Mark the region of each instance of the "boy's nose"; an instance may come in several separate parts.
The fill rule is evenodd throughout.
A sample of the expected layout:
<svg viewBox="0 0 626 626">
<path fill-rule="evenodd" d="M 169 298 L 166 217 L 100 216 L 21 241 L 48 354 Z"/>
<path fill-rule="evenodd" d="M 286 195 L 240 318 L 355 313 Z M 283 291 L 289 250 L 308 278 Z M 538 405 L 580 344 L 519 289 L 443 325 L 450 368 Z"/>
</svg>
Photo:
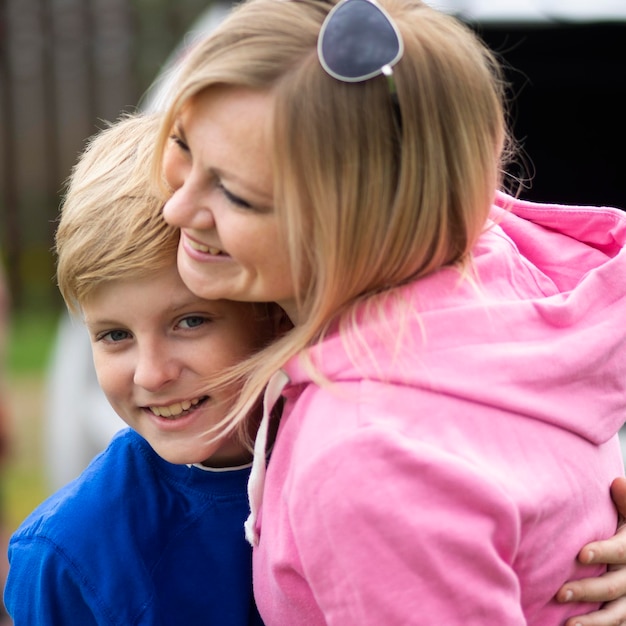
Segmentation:
<svg viewBox="0 0 626 626">
<path fill-rule="evenodd" d="M 172 358 L 162 346 L 152 346 L 151 348 L 142 350 L 137 362 L 134 374 L 134 383 L 139 386 L 150 391 L 155 391 L 178 378 L 180 372 L 180 368 L 176 360 Z"/>
</svg>

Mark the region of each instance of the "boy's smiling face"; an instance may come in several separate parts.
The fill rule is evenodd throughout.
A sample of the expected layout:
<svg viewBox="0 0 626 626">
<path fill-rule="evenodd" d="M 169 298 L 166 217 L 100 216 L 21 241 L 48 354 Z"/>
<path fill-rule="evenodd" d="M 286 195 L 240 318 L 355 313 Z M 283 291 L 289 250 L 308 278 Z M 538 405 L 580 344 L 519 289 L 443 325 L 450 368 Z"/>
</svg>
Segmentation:
<svg viewBox="0 0 626 626">
<path fill-rule="evenodd" d="M 250 460 L 250 455 L 233 436 L 210 442 L 216 435 L 206 432 L 221 420 L 232 405 L 239 389 L 208 390 L 206 380 L 241 360 L 260 347 L 270 331 L 268 322 L 258 320 L 258 310 L 248 303 L 203 300 L 191 293 L 181 280 L 174 264 L 170 268 L 139 279 L 115 280 L 98 286 L 82 306 L 92 345 L 94 362 L 99 382 L 110 403 L 123 420 L 145 438 L 159 455 L 168 461 L 177 464 L 206 462 L 208 466 L 237 466 Z"/>
</svg>

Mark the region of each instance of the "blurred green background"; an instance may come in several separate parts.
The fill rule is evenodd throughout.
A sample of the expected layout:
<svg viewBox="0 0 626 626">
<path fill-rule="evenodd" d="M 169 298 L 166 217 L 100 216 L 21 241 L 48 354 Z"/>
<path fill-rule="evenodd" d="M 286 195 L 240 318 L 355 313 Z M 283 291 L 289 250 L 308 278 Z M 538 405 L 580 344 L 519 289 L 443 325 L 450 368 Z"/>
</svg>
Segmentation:
<svg viewBox="0 0 626 626">
<path fill-rule="evenodd" d="M 45 374 L 57 324 L 57 314 L 52 310 L 26 311 L 12 318 L 9 335 L 6 389 L 9 395 L 9 413 L 12 419 L 11 440 L 7 466 L 4 471 L 4 479 L 2 483 L 5 522 L 8 531 L 15 529 L 28 513 L 48 495 L 42 460 L 42 442 L 40 437 L 44 402 Z"/>
</svg>

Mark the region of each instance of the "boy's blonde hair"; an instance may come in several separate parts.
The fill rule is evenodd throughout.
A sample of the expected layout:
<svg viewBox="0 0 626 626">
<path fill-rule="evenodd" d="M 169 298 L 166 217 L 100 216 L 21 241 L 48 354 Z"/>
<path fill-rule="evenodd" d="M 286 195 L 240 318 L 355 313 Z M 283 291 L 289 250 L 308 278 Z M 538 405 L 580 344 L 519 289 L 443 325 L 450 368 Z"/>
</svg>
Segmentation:
<svg viewBox="0 0 626 626">
<path fill-rule="evenodd" d="M 150 170 L 159 123 L 157 115 L 137 114 L 124 116 L 115 123 L 92 137 L 70 176 L 55 237 L 57 257 L 57 278 L 59 287 L 68 308 L 76 314 L 85 300 L 98 286 L 107 281 L 128 278 L 141 278 L 175 263 L 179 235 L 178 230 L 165 222 L 161 215 L 163 202 L 151 181 Z"/>
<path fill-rule="evenodd" d="M 316 49 L 321 24 L 335 3 L 321 0 L 249 0 L 238 6 L 212 34 L 198 44 L 186 60 L 160 133 L 154 172 L 158 174 L 170 127 L 191 97 L 220 85 L 271 91 L 275 99 L 273 115 L 273 155 L 275 209 L 288 243 L 299 318 L 298 326 L 281 340 L 240 367 L 235 373 L 250 379 L 235 421 L 244 415 L 273 372 L 289 358 L 320 339 L 337 319 L 342 327 L 351 324 L 355 305 L 365 299 L 374 303 L 372 296 L 428 274 L 445 265 L 465 265 L 486 221 L 497 187 L 501 184 L 503 159 L 508 142 L 501 71 L 493 54 L 470 29 L 451 16 L 435 10 L 419 0 L 379 0 L 401 31 L 405 46 L 404 55 L 393 69 L 398 100 L 395 104 L 384 75 L 356 84 L 339 83 L 321 68 Z"/>
</svg>

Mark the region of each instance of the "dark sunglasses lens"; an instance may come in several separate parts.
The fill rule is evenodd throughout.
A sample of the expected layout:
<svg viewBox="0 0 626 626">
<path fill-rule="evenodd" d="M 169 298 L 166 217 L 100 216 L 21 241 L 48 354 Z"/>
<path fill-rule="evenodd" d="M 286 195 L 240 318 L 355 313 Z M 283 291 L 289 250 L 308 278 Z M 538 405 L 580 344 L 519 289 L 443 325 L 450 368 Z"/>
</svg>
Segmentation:
<svg viewBox="0 0 626 626">
<path fill-rule="evenodd" d="M 397 34 L 385 15 L 377 6 L 368 0 L 348 0 L 337 7 L 326 24 L 321 43 L 321 52 L 326 65 L 333 73 L 346 79 L 363 79 L 379 73 L 382 67 L 394 61 L 399 53 L 400 45 Z"/>
</svg>

